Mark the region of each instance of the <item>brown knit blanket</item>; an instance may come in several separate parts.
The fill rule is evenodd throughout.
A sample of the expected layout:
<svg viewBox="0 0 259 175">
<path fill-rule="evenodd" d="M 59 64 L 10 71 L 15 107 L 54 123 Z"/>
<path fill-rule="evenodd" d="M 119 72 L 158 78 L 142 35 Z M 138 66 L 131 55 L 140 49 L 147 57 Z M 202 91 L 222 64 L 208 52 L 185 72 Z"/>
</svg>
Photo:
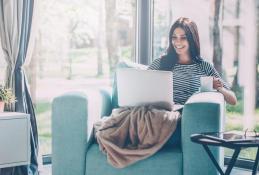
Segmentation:
<svg viewBox="0 0 259 175">
<path fill-rule="evenodd" d="M 100 148 L 107 156 L 108 162 L 113 166 L 117 168 L 123 168 L 138 161 L 148 157 L 152 155 L 158 151 L 166 142 L 170 137 L 175 130 L 176 129 L 177 121 L 180 117 L 180 113 L 161 109 L 158 109 L 151 105 L 146 106 L 134 107 L 127 107 L 115 109 L 112 113 L 110 117 L 105 117 L 99 122 L 95 123 L 94 127 L 96 132 L 95 135 Z"/>
</svg>

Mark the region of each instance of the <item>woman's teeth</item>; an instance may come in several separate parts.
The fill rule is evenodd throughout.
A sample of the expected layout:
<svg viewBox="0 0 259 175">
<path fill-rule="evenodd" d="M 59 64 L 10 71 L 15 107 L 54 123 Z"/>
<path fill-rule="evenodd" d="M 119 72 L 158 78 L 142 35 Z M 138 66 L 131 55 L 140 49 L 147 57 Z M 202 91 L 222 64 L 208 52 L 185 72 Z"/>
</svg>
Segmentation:
<svg viewBox="0 0 259 175">
<path fill-rule="evenodd" d="M 174 46 L 178 49 L 181 49 L 185 47 L 183 46 Z"/>
</svg>

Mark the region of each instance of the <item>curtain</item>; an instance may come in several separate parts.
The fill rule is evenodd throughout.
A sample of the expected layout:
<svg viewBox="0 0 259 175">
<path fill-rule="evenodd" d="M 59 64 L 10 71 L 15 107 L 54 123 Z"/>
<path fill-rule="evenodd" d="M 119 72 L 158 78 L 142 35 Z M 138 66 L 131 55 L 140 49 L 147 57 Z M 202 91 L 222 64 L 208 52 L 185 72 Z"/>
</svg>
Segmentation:
<svg viewBox="0 0 259 175">
<path fill-rule="evenodd" d="M 31 164 L 27 166 L 20 166 L 12 168 L 5 168 L 0 170 L 0 175 L 38 175 L 38 164 L 37 160 L 38 152 L 38 136 L 36 119 L 32 102 L 28 88 L 28 84 L 23 66 L 27 58 L 27 54 L 29 43 L 33 40 L 30 38 L 32 23 L 33 12 L 34 6 L 34 0 L 0 0 L 0 32 L 1 42 L 4 54 L 5 59 L 7 63 L 7 69 L 5 81 L 5 86 L 12 88 L 17 100 L 17 102 L 12 106 L 10 106 L 10 111 L 22 112 L 30 114 L 31 132 L 30 131 L 31 151 Z"/>
</svg>

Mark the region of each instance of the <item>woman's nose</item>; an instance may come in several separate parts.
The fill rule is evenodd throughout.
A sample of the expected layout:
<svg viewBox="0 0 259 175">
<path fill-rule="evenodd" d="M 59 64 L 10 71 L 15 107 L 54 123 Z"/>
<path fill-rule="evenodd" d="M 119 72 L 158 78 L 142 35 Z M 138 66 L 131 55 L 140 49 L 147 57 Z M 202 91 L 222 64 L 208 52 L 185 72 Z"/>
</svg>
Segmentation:
<svg viewBox="0 0 259 175">
<path fill-rule="evenodd" d="M 172 41 L 176 44 L 178 44 L 182 42 L 181 38 L 176 38 Z"/>
<path fill-rule="evenodd" d="M 181 38 L 177 38 L 175 42 L 177 43 L 181 43 L 182 39 L 181 41 Z"/>
</svg>

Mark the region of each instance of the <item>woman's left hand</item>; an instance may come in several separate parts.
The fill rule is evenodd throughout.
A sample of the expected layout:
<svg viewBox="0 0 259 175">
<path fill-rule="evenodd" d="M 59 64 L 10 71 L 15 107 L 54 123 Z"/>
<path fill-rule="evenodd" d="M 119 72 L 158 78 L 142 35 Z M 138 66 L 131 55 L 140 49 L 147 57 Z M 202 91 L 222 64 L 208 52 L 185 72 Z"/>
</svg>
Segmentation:
<svg viewBox="0 0 259 175">
<path fill-rule="evenodd" d="M 223 87 L 223 83 L 221 82 L 220 78 L 213 77 L 213 88 L 217 90 L 218 90 Z"/>
<path fill-rule="evenodd" d="M 226 89 L 223 87 L 223 83 L 221 82 L 220 78 L 218 78 L 214 77 L 213 80 L 213 88 L 217 90 L 219 92 L 223 94 L 224 98 L 226 101 L 228 103 L 232 105 L 235 105 L 237 103 L 237 99 L 234 93 L 235 92 L 233 92 L 230 90 Z"/>
</svg>

